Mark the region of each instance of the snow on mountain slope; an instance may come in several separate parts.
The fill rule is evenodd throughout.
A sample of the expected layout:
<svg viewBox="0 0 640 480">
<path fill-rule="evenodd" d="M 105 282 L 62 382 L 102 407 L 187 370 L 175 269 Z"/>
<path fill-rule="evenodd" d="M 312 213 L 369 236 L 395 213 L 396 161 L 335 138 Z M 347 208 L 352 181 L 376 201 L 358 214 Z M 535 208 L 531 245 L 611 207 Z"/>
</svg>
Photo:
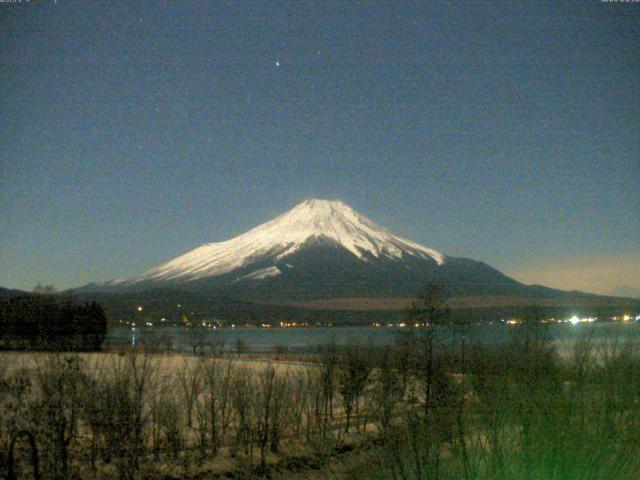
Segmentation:
<svg viewBox="0 0 640 480">
<path fill-rule="evenodd" d="M 143 273 L 132 282 L 161 281 L 188 281 L 222 275 L 269 257 L 279 260 L 297 251 L 309 240 L 322 238 L 341 246 L 363 261 L 368 261 L 367 254 L 377 258 L 382 257 L 401 259 L 407 255 L 425 259 L 431 259 L 439 265 L 444 264 L 445 258 L 441 253 L 392 234 L 387 230 L 361 215 L 342 202 L 313 199 L 302 202 L 291 210 L 241 235 L 226 241 L 203 245 L 167 263 Z M 280 274 L 271 268 L 252 272 L 256 279 Z"/>
<path fill-rule="evenodd" d="M 272 267 L 263 268 L 242 277 L 237 281 L 246 280 L 263 280 L 263 279 L 280 275 L 282 273 L 277 266 L 270 266 Z"/>
</svg>

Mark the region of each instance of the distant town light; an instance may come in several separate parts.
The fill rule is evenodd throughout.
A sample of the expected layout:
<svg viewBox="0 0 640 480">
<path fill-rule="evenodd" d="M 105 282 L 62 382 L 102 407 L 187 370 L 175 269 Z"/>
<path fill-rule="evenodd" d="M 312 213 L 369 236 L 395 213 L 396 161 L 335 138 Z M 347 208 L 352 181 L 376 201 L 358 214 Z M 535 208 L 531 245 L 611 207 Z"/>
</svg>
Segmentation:
<svg viewBox="0 0 640 480">
<path fill-rule="evenodd" d="M 142 306 L 138 306 L 137 309 L 139 312 L 143 311 L 143 307 Z"/>
<path fill-rule="evenodd" d="M 575 315 L 570 318 L 569 317 L 569 322 L 575 325 L 576 324 L 580 322 L 580 318 L 579 318 Z"/>
</svg>

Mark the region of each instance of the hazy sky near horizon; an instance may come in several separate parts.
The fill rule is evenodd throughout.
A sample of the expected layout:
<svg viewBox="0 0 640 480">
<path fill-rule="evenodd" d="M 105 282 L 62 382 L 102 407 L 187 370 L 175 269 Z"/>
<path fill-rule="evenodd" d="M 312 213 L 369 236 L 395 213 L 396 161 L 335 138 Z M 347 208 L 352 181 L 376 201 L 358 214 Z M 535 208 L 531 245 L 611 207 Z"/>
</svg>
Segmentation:
<svg viewBox="0 0 640 480">
<path fill-rule="evenodd" d="M 619 286 L 640 290 L 640 4 L 601 3 L 597 0 L 574 2 L 316 2 L 87 2 L 59 0 L 55 2 L 0 3 L 0 203 L 0 286 L 31 289 L 38 281 L 64 288 L 136 274 L 205 243 L 228 239 L 276 216 L 308 197 L 340 199 L 393 232 L 448 254 L 481 260 L 523 281 L 611 294 Z"/>
</svg>

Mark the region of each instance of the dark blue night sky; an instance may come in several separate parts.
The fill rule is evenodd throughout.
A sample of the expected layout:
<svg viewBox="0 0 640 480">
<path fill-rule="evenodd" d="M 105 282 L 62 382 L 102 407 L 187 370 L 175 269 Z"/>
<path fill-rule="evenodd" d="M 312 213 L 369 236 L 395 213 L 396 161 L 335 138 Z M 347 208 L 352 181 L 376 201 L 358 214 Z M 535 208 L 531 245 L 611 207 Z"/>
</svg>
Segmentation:
<svg viewBox="0 0 640 480">
<path fill-rule="evenodd" d="M 598 0 L 534 2 L 306 2 L 89 2 L 63 1 L 0 3 L 0 134 L 0 202 L 0 282 L 1 286 L 31 289 L 38 281 L 62 288 L 138 273 L 204 243 L 229 239 L 311 197 L 339 199 L 398 234 L 448 254 L 480 259 L 524 281 L 609 293 L 618 287 L 640 288 L 640 4 L 602 3 Z"/>
</svg>

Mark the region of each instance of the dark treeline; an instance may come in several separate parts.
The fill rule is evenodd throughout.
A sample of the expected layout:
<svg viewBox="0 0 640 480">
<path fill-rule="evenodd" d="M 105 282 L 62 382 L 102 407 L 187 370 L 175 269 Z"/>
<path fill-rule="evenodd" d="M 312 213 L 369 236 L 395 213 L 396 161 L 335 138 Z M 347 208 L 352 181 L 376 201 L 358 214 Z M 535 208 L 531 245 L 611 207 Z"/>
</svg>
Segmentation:
<svg viewBox="0 0 640 480">
<path fill-rule="evenodd" d="M 99 350 L 107 332 L 107 319 L 101 306 L 94 302 L 83 304 L 76 304 L 70 299 L 47 295 L 22 295 L 0 298 L 0 349 L 54 350 L 63 351 L 88 351 Z"/>
</svg>

